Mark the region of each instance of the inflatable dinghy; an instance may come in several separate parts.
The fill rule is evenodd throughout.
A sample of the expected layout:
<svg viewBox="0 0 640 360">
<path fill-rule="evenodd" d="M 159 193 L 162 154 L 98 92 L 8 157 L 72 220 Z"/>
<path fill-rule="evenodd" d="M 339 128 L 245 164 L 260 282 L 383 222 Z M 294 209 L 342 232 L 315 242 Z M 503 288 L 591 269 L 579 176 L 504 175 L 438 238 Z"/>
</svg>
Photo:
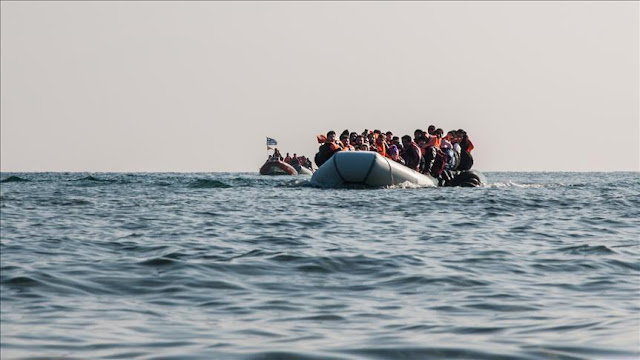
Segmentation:
<svg viewBox="0 0 640 360">
<path fill-rule="evenodd" d="M 353 184 L 375 187 L 380 187 L 396 185 L 408 182 L 414 184 L 421 186 L 438 186 L 438 179 L 431 176 L 422 174 L 392 160 L 384 157 L 375 152 L 369 151 L 347 151 L 336 153 L 318 169 L 314 173 L 310 182 L 315 186 L 328 187 L 336 187 Z"/>
<path fill-rule="evenodd" d="M 270 160 L 265 163 L 260 169 L 259 173 L 262 175 L 299 175 L 295 168 L 288 164 L 282 161 L 276 160 Z"/>
</svg>

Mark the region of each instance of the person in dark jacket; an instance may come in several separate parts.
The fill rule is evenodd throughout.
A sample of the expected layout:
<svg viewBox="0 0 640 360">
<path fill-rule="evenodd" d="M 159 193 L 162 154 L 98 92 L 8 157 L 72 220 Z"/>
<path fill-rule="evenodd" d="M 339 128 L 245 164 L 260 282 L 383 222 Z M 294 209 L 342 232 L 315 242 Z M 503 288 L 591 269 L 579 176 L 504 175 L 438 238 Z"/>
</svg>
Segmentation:
<svg viewBox="0 0 640 360">
<path fill-rule="evenodd" d="M 335 152 L 340 151 L 342 147 L 340 142 L 336 140 L 336 135 L 335 131 L 329 131 L 326 136 L 326 140 L 319 148 L 319 150 L 314 159 L 317 166 L 319 167 L 332 157 Z"/>
<path fill-rule="evenodd" d="M 415 171 L 419 171 L 421 160 L 422 158 L 421 151 L 418 146 L 411 138 L 409 135 L 404 135 L 402 138 L 403 151 L 402 149 L 401 156 L 405 160 L 405 165 Z"/>
</svg>

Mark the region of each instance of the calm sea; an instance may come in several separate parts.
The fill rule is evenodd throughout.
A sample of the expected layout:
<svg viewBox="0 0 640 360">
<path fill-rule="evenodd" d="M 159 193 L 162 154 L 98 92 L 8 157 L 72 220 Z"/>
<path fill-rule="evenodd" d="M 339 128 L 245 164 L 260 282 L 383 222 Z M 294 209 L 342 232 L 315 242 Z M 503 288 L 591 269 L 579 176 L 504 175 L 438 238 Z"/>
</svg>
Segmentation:
<svg viewBox="0 0 640 360">
<path fill-rule="evenodd" d="M 309 186 L 309 177 L 265 177 L 252 173 L 1 173 L 1 359 L 558 359 L 640 359 L 640 177 L 637 173 L 485 173 L 490 184 L 482 188 L 317 189 Z"/>
</svg>

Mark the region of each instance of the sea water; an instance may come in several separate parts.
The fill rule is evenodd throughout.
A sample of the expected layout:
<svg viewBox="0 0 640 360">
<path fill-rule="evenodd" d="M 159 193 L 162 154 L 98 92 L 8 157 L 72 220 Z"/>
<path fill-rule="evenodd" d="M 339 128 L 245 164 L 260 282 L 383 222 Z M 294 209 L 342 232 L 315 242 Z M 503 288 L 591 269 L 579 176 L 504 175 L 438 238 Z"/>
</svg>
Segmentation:
<svg viewBox="0 0 640 360">
<path fill-rule="evenodd" d="M 1 359 L 566 359 L 636 359 L 640 357 L 640 182 L 639 173 L 486 173 L 489 185 L 479 188 L 414 188 L 407 186 L 377 189 L 321 189 L 310 186 L 309 177 L 270 177 L 249 173 L 2 173 L 0 212 L 1 226 Z"/>
</svg>

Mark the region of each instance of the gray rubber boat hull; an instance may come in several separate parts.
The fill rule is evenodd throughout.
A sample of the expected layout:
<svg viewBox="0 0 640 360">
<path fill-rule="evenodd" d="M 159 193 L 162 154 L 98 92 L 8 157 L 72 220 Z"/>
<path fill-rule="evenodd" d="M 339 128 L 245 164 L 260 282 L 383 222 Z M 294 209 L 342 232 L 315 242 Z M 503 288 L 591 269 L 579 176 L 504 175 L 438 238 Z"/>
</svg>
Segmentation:
<svg viewBox="0 0 640 360">
<path fill-rule="evenodd" d="M 382 187 L 402 184 L 408 182 L 420 186 L 437 186 L 439 182 L 435 178 L 412 170 L 407 167 L 371 151 L 360 151 L 352 152 L 337 152 L 326 162 L 318 169 L 314 173 L 311 180 L 312 185 L 323 187 L 338 187 L 352 184 L 376 187 Z"/>
</svg>

